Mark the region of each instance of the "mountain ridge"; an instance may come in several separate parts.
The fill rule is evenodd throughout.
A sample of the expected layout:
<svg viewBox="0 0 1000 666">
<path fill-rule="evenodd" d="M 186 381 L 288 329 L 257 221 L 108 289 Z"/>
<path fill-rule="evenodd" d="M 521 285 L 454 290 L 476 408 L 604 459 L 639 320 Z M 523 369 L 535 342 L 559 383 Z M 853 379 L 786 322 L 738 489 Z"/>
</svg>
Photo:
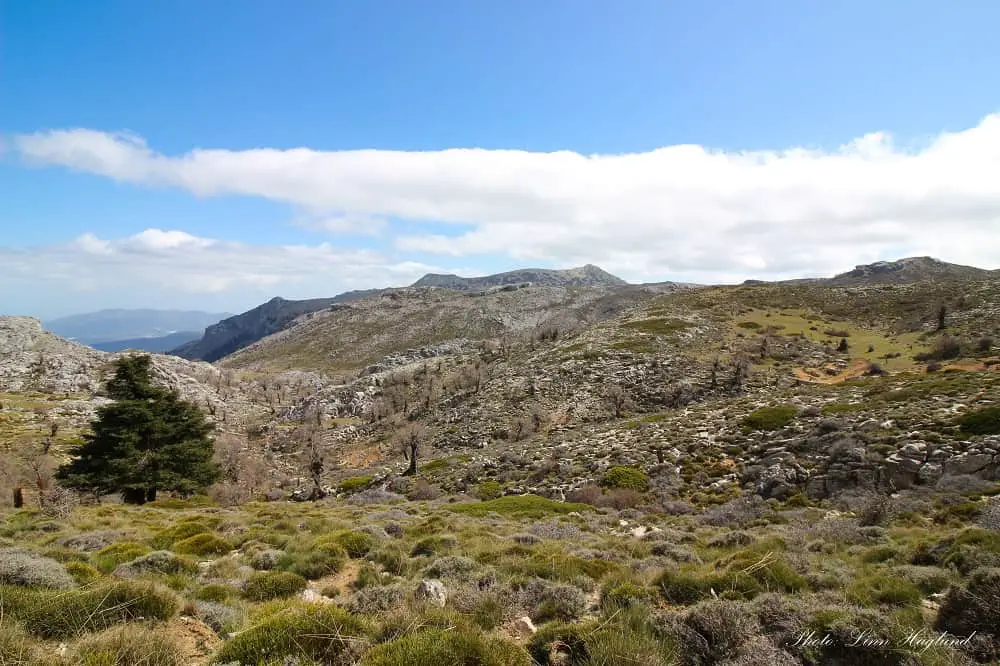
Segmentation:
<svg viewBox="0 0 1000 666">
<path fill-rule="evenodd" d="M 278 296 L 244 313 L 230 317 L 207 328 L 202 338 L 173 349 L 169 353 L 193 360 L 215 361 L 247 347 L 268 336 L 282 331 L 300 317 L 319 312 L 332 306 L 399 291 L 399 287 L 345 292 L 334 297 L 303 300 L 288 300 Z M 593 265 L 588 265 L 571 269 L 522 269 L 473 278 L 463 278 L 455 275 L 427 274 L 405 289 L 441 288 L 461 292 L 472 292 L 529 284 L 553 287 L 575 286 L 599 288 L 628 286 L 627 282 Z"/>
</svg>

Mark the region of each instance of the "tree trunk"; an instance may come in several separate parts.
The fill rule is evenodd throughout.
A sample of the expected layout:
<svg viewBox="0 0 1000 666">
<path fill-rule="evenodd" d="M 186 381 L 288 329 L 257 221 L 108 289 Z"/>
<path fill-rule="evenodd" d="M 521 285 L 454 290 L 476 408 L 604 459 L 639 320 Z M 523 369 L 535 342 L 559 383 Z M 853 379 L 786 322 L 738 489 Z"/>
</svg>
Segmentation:
<svg viewBox="0 0 1000 666">
<path fill-rule="evenodd" d="M 24 505 L 24 499 L 23 488 L 18 487 L 13 490 L 13 502 L 14 508 L 22 508 Z"/>
<path fill-rule="evenodd" d="M 406 473 L 407 476 L 413 476 L 417 474 L 417 446 L 410 446 L 410 456 L 409 467 Z"/>
<path fill-rule="evenodd" d="M 157 495 L 157 488 L 153 487 L 146 490 L 145 502 L 151 502 L 156 501 Z"/>
<path fill-rule="evenodd" d="M 140 505 L 145 503 L 145 490 L 143 489 L 129 488 L 122 491 L 121 495 L 124 503 L 129 504 Z"/>
</svg>

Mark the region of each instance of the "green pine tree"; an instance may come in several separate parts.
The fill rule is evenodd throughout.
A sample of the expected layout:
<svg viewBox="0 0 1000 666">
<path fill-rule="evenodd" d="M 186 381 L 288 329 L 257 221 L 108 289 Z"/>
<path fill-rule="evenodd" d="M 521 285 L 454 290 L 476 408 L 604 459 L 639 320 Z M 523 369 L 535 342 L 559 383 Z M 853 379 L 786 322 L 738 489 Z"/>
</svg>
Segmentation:
<svg viewBox="0 0 1000 666">
<path fill-rule="evenodd" d="M 58 469 L 57 478 L 68 487 L 101 495 L 118 492 L 126 502 L 139 504 L 156 499 L 157 491 L 172 491 L 187 495 L 202 491 L 217 480 L 221 471 L 213 459 L 212 425 L 207 422 L 204 414 L 196 405 L 182 400 L 176 391 L 155 386 L 152 381 L 150 356 L 121 357 L 115 364 L 115 374 L 106 384 L 107 395 L 114 401 L 99 409 L 97 416 L 83 442 L 74 452 L 76 458 Z"/>
</svg>

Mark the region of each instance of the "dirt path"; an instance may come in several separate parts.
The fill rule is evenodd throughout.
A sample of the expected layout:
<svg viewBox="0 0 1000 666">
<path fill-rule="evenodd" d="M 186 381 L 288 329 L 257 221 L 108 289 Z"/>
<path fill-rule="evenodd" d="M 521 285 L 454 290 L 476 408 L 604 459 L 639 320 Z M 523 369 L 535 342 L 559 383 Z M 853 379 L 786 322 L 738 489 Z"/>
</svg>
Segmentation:
<svg viewBox="0 0 1000 666">
<path fill-rule="evenodd" d="M 838 370 L 835 374 L 831 374 L 827 371 L 836 367 L 832 365 L 817 368 L 795 368 L 793 372 L 798 380 L 812 383 L 825 384 L 834 384 L 864 376 L 869 367 L 869 362 L 865 359 L 854 359 L 844 370 Z"/>
</svg>

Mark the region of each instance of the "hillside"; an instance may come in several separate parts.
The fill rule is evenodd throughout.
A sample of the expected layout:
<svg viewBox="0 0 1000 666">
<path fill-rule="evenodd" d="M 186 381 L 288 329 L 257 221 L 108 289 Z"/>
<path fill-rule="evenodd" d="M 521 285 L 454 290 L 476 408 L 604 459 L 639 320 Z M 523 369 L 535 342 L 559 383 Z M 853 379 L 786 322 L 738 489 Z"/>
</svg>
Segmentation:
<svg viewBox="0 0 1000 666">
<path fill-rule="evenodd" d="M 276 297 L 265 303 L 244 313 L 227 318 L 206 328 L 204 334 L 198 339 L 183 345 L 171 351 L 174 355 L 193 360 L 215 361 L 264 337 L 281 330 L 298 317 L 330 306 L 338 302 L 349 300 L 361 296 L 357 291 L 335 297 L 297 301 Z"/>
<path fill-rule="evenodd" d="M 179 388 L 212 415 L 225 476 L 208 497 L 166 499 L 141 507 L 74 504 L 71 513 L 8 512 L 1 535 L 55 581 L 62 563 L 98 592 L 4 588 L 3 611 L 28 633 L 23 643 L 47 654 L 83 655 L 100 635 L 92 625 L 54 639 L 30 610 L 31 604 L 156 594 L 157 630 L 183 653 L 176 664 L 255 663 L 278 656 L 329 664 L 332 648 L 344 664 L 407 663 L 428 644 L 475 655 L 506 655 L 514 666 L 582 664 L 580 649 L 608 664 L 836 665 L 856 662 L 843 646 L 865 630 L 889 643 L 866 646 L 862 663 L 931 666 L 996 662 L 1000 645 L 995 623 L 1000 516 L 1000 280 L 939 275 L 932 279 L 840 285 L 814 281 L 691 288 L 672 284 L 598 287 L 528 285 L 469 291 L 435 287 L 392 289 L 312 311 L 214 365 L 155 355 L 159 380 Z M 98 404 L 101 371 L 113 357 L 45 333 L 35 319 L 0 318 L 0 433 L 6 460 L 23 460 L 22 480 L 45 468 L 36 449 L 57 423 L 56 456 L 77 438 Z M 941 632 L 974 637 L 970 644 L 923 647 L 904 643 L 906 635 Z M 309 497 L 316 460 L 325 499 L 315 503 L 262 502 Z M 829 644 L 806 647 L 795 642 L 806 628 L 833 635 Z M 315 641 L 333 622 L 357 641 Z M 403 452 L 415 442 L 417 472 L 409 476 Z M 84 617 L 114 615 L 114 608 L 89 607 Z"/>
<path fill-rule="evenodd" d="M 184 358 L 214 361 L 231 354 L 289 326 L 299 317 L 320 311 L 336 304 L 352 302 L 390 292 L 402 293 L 398 290 L 384 289 L 372 289 L 347 292 L 330 298 L 295 301 L 276 298 L 243 314 L 231 317 L 207 329 L 201 339 L 178 347 L 171 352 Z M 523 286 L 594 288 L 620 287 L 628 283 L 593 266 L 588 265 L 580 268 L 564 270 L 526 269 L 475 278 L 463 278 L 453 275 L 428 274 L 413 284 L 411 288 L 435 287 L 463 292 L 473 292 L 501 288 L 515 288 Z"/>
</svg>

